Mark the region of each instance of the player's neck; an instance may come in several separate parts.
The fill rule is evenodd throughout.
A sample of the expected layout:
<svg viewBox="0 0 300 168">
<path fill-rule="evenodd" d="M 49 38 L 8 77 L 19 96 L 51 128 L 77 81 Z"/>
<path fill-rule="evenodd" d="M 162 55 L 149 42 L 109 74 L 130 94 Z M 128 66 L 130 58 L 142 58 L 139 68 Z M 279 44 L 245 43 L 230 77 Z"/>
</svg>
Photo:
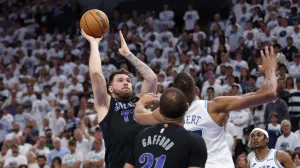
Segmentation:
<svg viewBox="0 0 300 168">
<path fill-rule="evenodd" d="M 257 149 L 255 150 L 255 154 L 258 160 L 262 160 L 263 159 L 269 154 L 270 150 L 267 146 L 265 148 Z"/>
<path fill-rule="evenodd" d="M 176 119 L 165 118 L 164 121 L 164 123 L 173 124 L 179 125 L 182 126 L 184 125 L 184 118 Z"/>
</svg>

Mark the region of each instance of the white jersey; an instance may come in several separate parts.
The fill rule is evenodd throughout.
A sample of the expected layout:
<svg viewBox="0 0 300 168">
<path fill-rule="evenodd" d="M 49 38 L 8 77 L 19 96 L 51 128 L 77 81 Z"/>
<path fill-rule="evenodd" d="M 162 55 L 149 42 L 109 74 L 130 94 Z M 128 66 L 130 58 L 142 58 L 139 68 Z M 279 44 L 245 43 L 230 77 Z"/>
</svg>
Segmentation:
<svg viewBox="0 0 300 168">
<path fill-rule="evenodd" d="M 207 100 L 194 100 L 185 115 L 185 122 L 184 127 L 188 130 L 202 136 L 205 141 L 208 155 L 206 163 L 205 168 L 233 168 L 235 167 L 233 162 L 232 155 L 227 144 L 225 137 L 225 132 L 223 127 L 221 127 L 214 122 L 210 116 L 207 110 Z"/>
<path fill-rule="evenodd" d="M 277 150 L 275 149 L 270 149 L 270 152 L 269 153 L 264 159 L 260 160 L 257 159 L 256 156 L 252 157 L 252 159 L 250 163 L 250 167 L 253 168 L 262 168 L 266 167 L 271 168 L 285 168 L 277 161 L 276 156 Z"/>
</svg>

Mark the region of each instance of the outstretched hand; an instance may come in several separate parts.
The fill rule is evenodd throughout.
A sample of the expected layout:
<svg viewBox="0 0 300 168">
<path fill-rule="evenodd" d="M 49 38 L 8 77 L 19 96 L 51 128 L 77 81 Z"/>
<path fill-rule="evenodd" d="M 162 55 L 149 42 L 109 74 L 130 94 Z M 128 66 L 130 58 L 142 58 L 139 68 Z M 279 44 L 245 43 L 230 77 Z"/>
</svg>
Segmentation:
<svg viewBox="0 0 300 168">
<path fill-rule="evenodd" d="M 152 93 L 147 93 L 149 94 L 146 94 L 140 98 L 139 103 L 141 103 L 147 108 L 151 108 L 151 107 L 155 102 L 159 101 L 159 100 L 158 96 Z"/>
<path fill-rule="evenodd" d="M 262 58 L 262 65 L 258 65 L 258 67 L 261 73 L 265 74 L 268 73 L 275 72 L 277 68 L 278 59 L 279 57 L 279 52 L 275 57 L 274 51 L 272 46 L 270 47 L 266 46 L 265 49 L 265 54 L 261 49 L 260 54 Z"/>
<path fill-rule="evenodd" d="M 125 40 L 121 31 L 119 31 L 120 38 L 121 44 L 121 48 L 119 48 L 119 53 L 123 56 L 124 56 L 130 53 L 130 51 Z"/>
<path fill-rule="evenodd" d="M 103 38 L 104 37 L 99 38 L 95 38 L 86 34 L 83 29 L 81 29 L 81 33 L 83 37 L 91 43 L 91 42 L 95 42 L 100 43 L 100 42 Z"/>
</svg>

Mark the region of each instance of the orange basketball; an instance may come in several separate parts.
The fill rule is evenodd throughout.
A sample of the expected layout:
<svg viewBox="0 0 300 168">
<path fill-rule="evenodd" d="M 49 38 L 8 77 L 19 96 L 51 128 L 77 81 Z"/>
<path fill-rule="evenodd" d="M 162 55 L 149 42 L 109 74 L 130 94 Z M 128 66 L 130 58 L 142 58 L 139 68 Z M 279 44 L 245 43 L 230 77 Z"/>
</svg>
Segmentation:
<svg viewBox="0 0 300 168">
<path fill-rule="evenodd" d="M 83 14 L 80 21 L 80 25 L 81 29 L 83 29 L 86 34 L 92 36 L 96 38 L 99 38 L 105 35 L 108 31 L 109 25 L 109 21 L 107 15 L 103 12 L 99 10 L 95 9 L 93 9 L 88 11 Z"/>
</svg>

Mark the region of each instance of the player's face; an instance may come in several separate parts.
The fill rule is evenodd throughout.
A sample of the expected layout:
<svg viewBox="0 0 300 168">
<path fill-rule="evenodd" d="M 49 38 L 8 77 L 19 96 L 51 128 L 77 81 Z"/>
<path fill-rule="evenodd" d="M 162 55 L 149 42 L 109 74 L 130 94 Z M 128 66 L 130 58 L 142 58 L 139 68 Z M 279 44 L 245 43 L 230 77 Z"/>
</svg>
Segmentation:
<svg viewBox="0 0 300 168">
<path fill-rule="evenodd" d="M 258 149 L 266 147 L 268 142 L 268 138 L 266 138 L 264 134 L 262 132 L 258 131 L 254 131 L 251 135 L 251 144 L 253 149 Z"/>
<path fill-rule="evenodd" d="M 111 86 L 109 86 L 109 91 L 117 97 L 122 98 L 130 98 L 132 95 L 132 86 L 131 79 L 125 74 L 118 74 L 116 75 L 115 75 L 113 80 Z"/>
</svg>

